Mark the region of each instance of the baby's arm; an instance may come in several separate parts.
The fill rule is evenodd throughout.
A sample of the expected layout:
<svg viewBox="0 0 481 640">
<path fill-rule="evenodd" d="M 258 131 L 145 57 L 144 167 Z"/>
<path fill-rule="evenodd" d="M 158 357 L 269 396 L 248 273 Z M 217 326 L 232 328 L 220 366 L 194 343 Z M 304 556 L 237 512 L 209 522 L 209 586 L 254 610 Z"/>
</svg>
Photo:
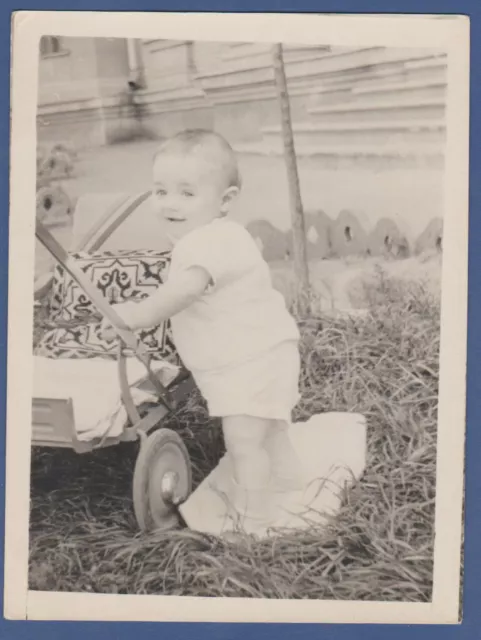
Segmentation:
<svg viewBox="0 0 481 640">
<path fill-rule="evenodd" d="M 201 267 L 191 267 L 170 278 L 157 289 L 155 293 L 141 302 L 137 303 L 129 302 L 115 306 L 115 310 L 130 329 L 135 330 L 152 327 L 168 319 L 189 306 L 203 294 L 210 282 L 211 278 L 207 271 Z"/>
</svg>

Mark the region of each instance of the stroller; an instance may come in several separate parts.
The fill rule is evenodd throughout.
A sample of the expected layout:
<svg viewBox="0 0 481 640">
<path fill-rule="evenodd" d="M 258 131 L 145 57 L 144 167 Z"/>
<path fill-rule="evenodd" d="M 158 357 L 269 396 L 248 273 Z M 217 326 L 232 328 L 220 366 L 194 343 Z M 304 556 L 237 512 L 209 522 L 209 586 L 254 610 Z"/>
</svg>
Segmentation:
<svg viewBox="0 0 481 640">
<path fill-rule="evenodd" d="M 133 479 L 133 503 L 136 519 L 141 530 L 168 529 L 178 525 L 178 507 L 191 494 L 192 478 L 189 456 L 182 440 L 174 431 L 162 427 L 162 421 L 194 388 L 191 376 L 181 367 L 168 366 L 165 362 L 153 362 L 140 340 L 122 322 L 113 308 L 72 257 L 42 223 L 37 221 L 36 236 L 39 241 L 85 293 L 96 308 L 114 327 L 119 338 L 116 360 L 58 360 L 54 358 L 35 358 L 36 376 L 32 404 L 32 445 L 38 447 L 64 447 L 83 453 L 125 442 L 140 440 L 140 449 L 136 460 Z M 97 387 L 99 397 L 108 385 L 118 385 L 120 400 L 104 429 L 87 437 L 81 435 L 75 418 L 86 414 L 93 405 L 92 394 Z M 104 217 L 103 240 L 106 226 L 112 231 L 134 210 L 146 200 L 148 192 L 115 203 Z M 37 287 L 37 297 L 44 295 L 51 282 L 43 281 Z M 90 387 L 82 394 L 77 383 L 80 378 L 90 380 Z M 90 235 L 91 248 L 95 249 L 95 236 L 103 225 L 97 224 Z M 141 411 L 138 398 L 149 398 L 148 408 Z M 125 356 L 127 348 L 138 360 L 132 368 L 134 358 Z M 84 322 L 92 321 L 92 317 L 85 317 Z M 132 379 L 131 368 L 136 373 Z"/>
</svg>

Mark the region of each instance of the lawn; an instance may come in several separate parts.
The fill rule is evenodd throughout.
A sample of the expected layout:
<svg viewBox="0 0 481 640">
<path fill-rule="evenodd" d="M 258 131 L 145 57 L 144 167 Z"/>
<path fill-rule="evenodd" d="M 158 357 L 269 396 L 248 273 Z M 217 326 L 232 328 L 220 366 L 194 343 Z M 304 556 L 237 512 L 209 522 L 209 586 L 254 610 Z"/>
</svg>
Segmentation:
<svg viewBox="0 0 481 640">
<path fill-rule="evenodd" d="M 29 585 L 31 589 L 107 593 L 399 601 L 430 601 L 432 590 L 440 317 L 438 299 L 417 283 L 392 279 L 382 280 L 369 292 L 369 316 L 353 318 L 312 317 L 299 323 L 302 334 L 302 398 L 295 412 L 297 421 L 323 411 L 352 411 L 364 414 L 368 421 L 368 465 L 362 478 L 345 497 L 338 517 L 324 530 L 317 527 L 261 541 L 246 537 L 235 544 L 185 530 L 146 535 L 137 532 L 130 495 L 135 447 L 123 446 L 83 456 L 66 451 L 34 450 L 32 460 Z M 209 420 L 202 400 L 196 395 L 165 425 L 178 431 L 188 447 L 196 486 L 215 465 L 224 449 L 219 423 Z"/>
</svg>

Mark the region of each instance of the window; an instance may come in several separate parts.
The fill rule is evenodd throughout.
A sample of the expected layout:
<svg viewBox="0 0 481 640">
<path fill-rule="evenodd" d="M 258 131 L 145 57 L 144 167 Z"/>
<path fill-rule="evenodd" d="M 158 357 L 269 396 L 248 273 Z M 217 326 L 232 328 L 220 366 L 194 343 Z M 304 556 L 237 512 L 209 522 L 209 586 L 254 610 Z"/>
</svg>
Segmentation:
<svg viewBox="0 0 481 640">
<path fill-rule="evenodd" d="M 63 52 L 61 44 L 61 37 L 43 36 L 40 41 L 40 56 L 44 57 L 57 54 Z"/>
</svg>

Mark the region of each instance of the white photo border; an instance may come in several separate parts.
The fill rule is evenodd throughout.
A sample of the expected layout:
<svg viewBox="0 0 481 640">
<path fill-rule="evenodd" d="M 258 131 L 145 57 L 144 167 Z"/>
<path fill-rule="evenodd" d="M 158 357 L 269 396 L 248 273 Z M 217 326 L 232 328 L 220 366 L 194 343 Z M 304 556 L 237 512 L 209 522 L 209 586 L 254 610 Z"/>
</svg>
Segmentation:
<svg viewBox="0 0 481 640">
<path fill-rule="evenodd" d="M 465 16 L 354 15 L 103 12 L 72 11 L 46 12 L 16 12 L 12 22 L 12 107 L 8 355 L 4 614 L 7 619 L 58 620 L 222 622 L 431 623 L 458 623 L 464 462 L 467 327 L 469 127 L 469 19 Z M 36 154 L 36 117 L 39 44 L 40 36 L 55 34 L 64 36 L 190 39 L 209 41 L 284 42 L 346 46 L 412 46 L 443 49 L 448 55 L 447 137 L 445 174 L 441 338 L 433 598 L 431 603 L 257 600 L 253 599 L 34 592 L 28 590 L 28 535 L 30 480 L 31 400 L 33 364 L 30 339 L 33 325 L 33 297 Z"/>
</svg>

